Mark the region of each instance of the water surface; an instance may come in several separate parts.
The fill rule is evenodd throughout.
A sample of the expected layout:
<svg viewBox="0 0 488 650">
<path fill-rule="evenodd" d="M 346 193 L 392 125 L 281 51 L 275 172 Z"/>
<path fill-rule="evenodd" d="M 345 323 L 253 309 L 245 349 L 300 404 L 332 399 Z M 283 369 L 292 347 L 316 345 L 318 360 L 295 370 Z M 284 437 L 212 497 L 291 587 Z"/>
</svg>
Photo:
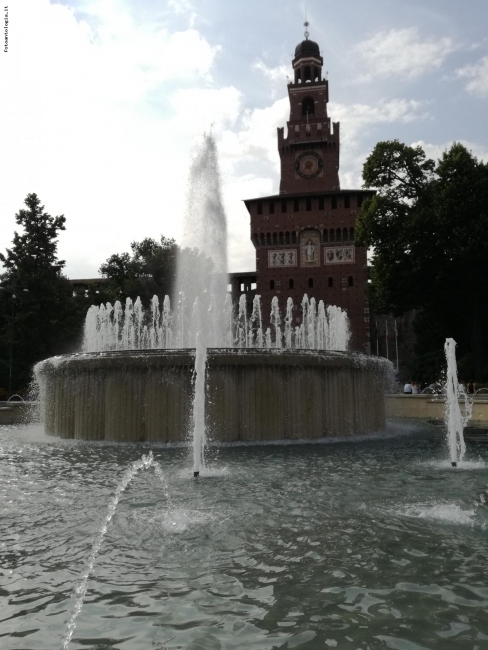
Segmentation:
<svg viewBox="0 0 488 650">
<path fill-rule="evenodd" d="M 387 437 L 348 443 L 225 447 L 210 450 L 208 475 L 194 481 L 187 449 L 141 445 L 66 441 L 45 437 L 37 426 L 0 427 L 0 643 L 1 649 L 48 650 L 60 648 L 73 603 L 72 592 L 78 584 L 110 500 L 127 466 L 151 449 L 167 478 L 170 498 L 152 468 L 138 473 L 121 498 L 100 550 L 69 648 L 109 650 L 169 649 L 304 648 L 480 649 L 488 647 L 488 564 L 487 529 L 488 449 L 477 443 L 469 445 L 465 463 L 458 470 L 451 470 L 444 436 L 439 429 L 420 425 L 393 424 Z"/>
</svg>

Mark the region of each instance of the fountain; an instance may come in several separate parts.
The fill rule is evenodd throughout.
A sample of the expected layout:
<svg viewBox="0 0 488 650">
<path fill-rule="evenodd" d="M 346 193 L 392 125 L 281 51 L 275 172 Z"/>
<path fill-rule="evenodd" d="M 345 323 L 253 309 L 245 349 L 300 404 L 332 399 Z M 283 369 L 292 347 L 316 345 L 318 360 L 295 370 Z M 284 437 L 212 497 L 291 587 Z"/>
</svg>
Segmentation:
<svg viewBox="0 0 488 650">
<path fill-rule="evenodd" d="M 6 596 L 0 633 L 18 649 L 79 646 L 128 649 L 169 648 L 375 647 L 410 648 L 478 647 L 488 628 L 484 532 L 488 523 L 478 500 L 486 485 L 485 461 L 459 463 L 458 471 L 477 470 L 470 481 L 457 481 L 458 472 L 446 472 L 435 431 L 423 425 L 389 425 L 385 430 L 383 392 L 389 362 L 348 352 L 347 314 L 305 295 L 300 306 L 301 325 L 293 328 L 296 307 L 289 298 L 283 315 L 275 298 L 266 313 L 258 295 L 249 314 L 242 296 L 235 314 L 224 292 L 192 292 L 193 283 L 180 285 L 175 300 L 154 298 L 147 313 L 139 300 L 91 308 L 87 316 L 83 352 L 45 360 L 36 370 L 43 397 L 44 427 L 7 428 L 2 434 L 0 459 L 2 518 L 6 523 L 0 546 L 0 588 Z M 192 433 L 193 467 L 188 471 L 187 455 L 174 442 L 186 443 Z M 188 478 L 201 474 L 214 478 L 202 484 Z M 455 397 L 456 383 L 452 362 L 448 374 Z M 456 424 L 449 435 L 451 443 L 460 432 Z M 225 272 L 211 279 L 222 286 Z M 208 438 L 215 444 L 202 456 Z"/>
<path fill-rule="evenodd" d="M 272 441 L 359 435 L 378 432 L 385 427 L 384 384 L 391 365 L 383 359 L 347 352 L 349 337 L 348 317 L 344 311 L 305 295 L 299 307 L 289 298 L 283 319 L 277 297 L 273 298 L 269 315 L 269 327 L 265 327 L 260 296 L 254 298 L 252 313 L 247 313 L 246 298 L 242 296 L 235 314 L 227 291 L 226 220 L 222 202 L 215 143 L 211 135 L 206 135 L 192 159 L 183 241 L 183 251 L 179 258 L 174 301 L 166 295 L 161 309 L 156 295 L 147 314 L 139 300 L 91 307 L 86 318 L 83 352 L 49 359 L 37 365 L 36 375 L 41 388 L 46 433 L 64 438 L 131 441 L 186 442 L 193 430 L 194 474 L 199 474 L 206 437 L 215 442 Z M 301 325 L 293 327 L 295 316 L 301 314 Z M 199 250 L 199 255 L 188 255 L 187 249 Z"/>
</svg>

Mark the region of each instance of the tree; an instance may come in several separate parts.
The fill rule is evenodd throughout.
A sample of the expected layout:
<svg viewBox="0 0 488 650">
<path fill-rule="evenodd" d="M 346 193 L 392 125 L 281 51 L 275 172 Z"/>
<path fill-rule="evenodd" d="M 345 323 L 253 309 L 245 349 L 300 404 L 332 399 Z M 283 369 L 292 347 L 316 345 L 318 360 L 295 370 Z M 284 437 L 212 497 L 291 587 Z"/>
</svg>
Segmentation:
<svg viewBox="0 0 488 650">
<path fill-rule="evenodd" d="M 459 356 L 472 359 L 473 366 L 466 365 L 466 371 L 471 371 L 480 379 L 488 374 L 486 351 L 487 347 L 488 317 L 487 301 L 482 298 L 488 289 L 488 165 L 477 160 L 462 144 L 454 143 L 437 163 L 427 158 L 421 147 L 409 147 L 397 141 L 378 143 L 364 165 L 363 176 L 365 187 L 377 187 L 377 194 L 363 205 L 358 221 L 356 234 L 357 244 L 370 247 L 373 253 L 371 273 L 374 300 L 379 311 L 398 314 L 414 308 L 422 311 L 416 324 L 417 342 L 417 366 L 424 365 L 421 357 L 430 356 L 440 360 L 444 338 L 451 336 L 458 342 Z"/>
<path fill-rule="evenodd" d="M 113 254 L 101 265 L 99 272 L 109 280 L 106 290 L 111 296 L 113 300 L 129 297 L 134 299 L 140 296 L 142 301 L 147 304 L 154 294 L 161 299 L 172 292 L 176 274 L 176 259 L 179 249 L 174 239 L 170 239 L 161 235 L 160 242 L 147 237 L 140 242 L 131 242 L 131 253 Z"/>
<path fill-rule="evenodd" d="M 176 280 L 178 256 L 190 256 L 192 264 L 201 269 L 201 273 L 210 274 L 212 269 L 211 261 L 196 249 L 180 249 L 175 240 L 161 236 L 159 242 L 148 237 L 139 242 L 131 242 L 131 253 L 114 254 L 101 266 L 99 272 L 109 280 L 105 292 L 111 296 L 111 300 L 141 297 L 142 302 L 147 306 L 154 294 L 162 301 L 165 295 L 172 296 Z"/>
<path fill-rule="evenodd" d="M 5 271 L 0 277 L 2 291 L 0 293 L 0 386 L 6 388 L 9 384 L 10 365 L 12 365 L 12 387 L 15 391 L 25 389 L 30 380 L 32 367 L 36 362 L 52 355 L 69 351 L 75 348 L 81 336 L 82 308 L 73 297 L 70 283 L 61 271 L 66 263 L 57 258 L 57 239 L 60 231 L 65 230 L 65 215 L 53 217 L 47 213 L 36 194 L 28 194 L 24 202 L 27 209 L 21 209 L 15 216 L 17 224 L 23 228 L 22 234 L 15 231 L 12 248 L 0 255 Z M 13 363 L 9 364 L 11 352 Z"/>
</svg>

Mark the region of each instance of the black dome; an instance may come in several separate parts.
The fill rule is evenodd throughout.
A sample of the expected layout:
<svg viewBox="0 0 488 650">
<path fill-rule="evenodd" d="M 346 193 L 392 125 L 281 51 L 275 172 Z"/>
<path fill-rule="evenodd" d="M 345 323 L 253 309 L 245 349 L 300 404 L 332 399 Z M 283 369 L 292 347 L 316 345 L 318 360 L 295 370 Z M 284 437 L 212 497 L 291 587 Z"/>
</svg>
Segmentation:
<svg viewBox="0 0 488 650">
<path fill-rule="evenodd" d="M 304 40 L 296 46 L 295 53 L 295 57 L 303 55 L 314 55 L 320 57 L 320 51 L 319 46 L 316 42 L 306 39 L 308 40 Z"/>
</svg>

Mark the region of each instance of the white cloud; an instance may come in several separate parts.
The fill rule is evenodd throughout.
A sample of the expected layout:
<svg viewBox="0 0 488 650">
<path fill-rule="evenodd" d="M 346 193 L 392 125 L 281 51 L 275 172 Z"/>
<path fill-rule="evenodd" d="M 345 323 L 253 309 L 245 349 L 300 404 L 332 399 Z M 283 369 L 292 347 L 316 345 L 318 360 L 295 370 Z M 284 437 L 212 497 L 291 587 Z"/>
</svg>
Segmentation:
<svg viewBox="0 0 488 650">
<path fill-rule="evenodd" d="M 485 56 L 474 64 L 456 70 L 456 77 L 468 79 L 466 86 L 466 89 L 473 94 L 481 96 L 488 96 L 488 56 Z"/>
<path fill-rule="evenodd" d="M 260 71 L 266 78 L 273 82 L 279 82 L 284 85 L 286 83 L 286 79 L 289 78 L 290 69 L 289 65 L 282 64 L 278 66 L 274 67 L 270 67 L 265 64 L 262 60 L 258 59 L 252 65 L 253 69 Z"/>
<path fill-rule="evenodd" d="M 341 121 L 341 166 L 340 171 L 341 187 L 360 187 L 362 183 L 362 167 L 366 158 L 369 153 L 361 149 L 362 138 L 370 131 L 379 125 L 389 123 L 406 123 L 416 120 L 424 119 L 427 115 L 424 103 L 415 100 L 393 99 L 388 101 L 382 100 L 377 105 L 357 104 L 348 105 L 331 103 L 329 113 L 335 121 Z"/>
<path fill-rule="evenodd" d="M 9 54 L 1 59 L 3 81 L 8 91 L 8 101 L 0 102 L 0 120 L 9 126 L 3 137 L 0 172 L 5 190 L 0 197 L 2 224 L 0 250 L 9 245 L 15 228 L 14 217 L 27 193 L 36 192 L 51 214 L 65 213 L 68 230 L 60 235 L 59 257 L 67 260 L 66 272 L 73 277 L 95 275 L 101 263 L 113 252 L 128 250 L 130 241 L 148 236 L 179 236 L 186 187 L 189 152 L 194 134 L 213 122 L 218 133 L 232 125 L 240 110 L 240 94 L 234 87 L 214 88 L 211 82 L 211 72 L 218 46 L 212 46 L 194 29 L 171 33 L 159 27 L 137 25 L 130 16 L 110 1 L 94 5 L 98 12 L 92 25 L 78 19 L 69 8 L 42 0 L 26 0 L 15 8 L 15 39 L 11 43 Z"/>
<path fill-rule="evenodd" d="M 458 47 L 451 38 L 445 37 L 435 40 L 422 39 L 417 28 L 405 28 L 378 32 L 368 39 L 363 41 L 356 46 L 355 52 L 362 60 L 365 70 L 359 79 L 367 82 L 376 77 L 388 77 L 395 76 L 412 79 L 440 68 L 446 57 Z"/>
<path fill-rule="evenodd" d="M 277 171 L 279 167 L 279 158 L 277 150 L 277 128 L 285 125 L 289 115 L 289 107 L 288 98 L 283 98 L 276 101 L 269 107 L 245 111 L 242 117 L 239 129 L 229 130 L 223 133 L 220 149 L 224 160 L 230 161 L 234 164 L 252 160 L 270 162 Z"/>
<path fill-rule="evenodd" d="M 440 159 L 445 151 L 451 148 L 454 142 L 448 142 L 441 144 L 426 143 L 425 141 L 420 140 L 412 143 L 410 146 L 415 147 L 420 146 L 425 152 L 427 157 L 436 160 L 436 161 Z M 488 147 L 466 140 L 459 140 L 458 142 L 463 145 L 475 156 L 480 160 L 488 162 Z"/>
</svg>

